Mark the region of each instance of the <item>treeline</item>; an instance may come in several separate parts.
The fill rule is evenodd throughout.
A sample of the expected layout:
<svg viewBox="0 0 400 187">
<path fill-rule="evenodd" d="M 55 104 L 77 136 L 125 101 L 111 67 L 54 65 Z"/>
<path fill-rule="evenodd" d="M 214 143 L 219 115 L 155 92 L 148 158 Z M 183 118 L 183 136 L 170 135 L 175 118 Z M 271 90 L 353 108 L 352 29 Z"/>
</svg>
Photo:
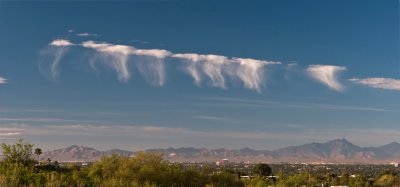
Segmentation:
<svg viewBox="0 0 400 187">
<path fill-rule="evenodd" d="M 140 152 L 133 157 L 122 156 L 116 154 L 102 158 L 89 166 L 81 167 L 74 164 L 60 166 L 57 162 L 47 161 L 38 163 L 35 158 L 38 158 L 41 152 L 40 149 L 33 150 L 33 145 L 22 140 L 12 145 L 2 144 L 3 159 L 0 163 L 0 187 L 15 186 L 30 186 L 34 187 L 39 186 L 54 187 L 63 186 L 67 187 L 74 186 L 81 187 L 92 186 L 117 187 L 130 186 L 137 187 L 141 186 L 148 187 L 158 186 L 162 187 L 179 186 L 200 186 L 245 186 L 244 182 L 238 178 L 238 175 L 227 171 L 223 171 L 215 174 L 211 169 L 205 168 L 201 170 L 185 167 L 179 164 L 173 164 L 163 159 L 161 154 Z"/>
<path fill-rule="evenodd" d="M 389 171 L 384 173 L 374 180 L 367 179 L 362 176 L 357 176 L 353 177 L 348 175 L 338 176 L 331 174 L 320 174 L 300 173 L 293 175 L 286 175 L 283 173 L 275 173 L 276 177 L 269 177 L 272 173 L 271 168 L 266 164 L 259 164 L 254 167 L 252 171 L 254 178 L 246 179 L 240 179 L 241 174 L 228 169 L 216 170 L 210 167 L 195 168 L 169 162 L 163 159 L 162 155 L 157 153 L 139 153 L 132 157 L 117 155 L 113 155 L 103 158 L 88 166 L 82 167 L 73 164 L 60 166 L 57 162 L 37 162 L 36 159 L 41 153 L 40 149 L 33 150 L 33 145 L 21 140 L 12 145 L 2 144 L 3 159 L 0 163 L 0 186 L 5 187 L 9 186 L 16 187 L 22 186 L 33 187 L 55 187 L 64 186 L 89 187 L 93 186 L 106 187 L 137 187 L 141 186 L 148 187 L 178 187 L 182 186 L 195 187 L 243 187 L 247 186 L 252 187 L 277 186 L 281 187 L 304 186 L 313 186 L 346 185 L 354 187 L 377 186 L 400 186 L 400 175 Z"/>
</svg>

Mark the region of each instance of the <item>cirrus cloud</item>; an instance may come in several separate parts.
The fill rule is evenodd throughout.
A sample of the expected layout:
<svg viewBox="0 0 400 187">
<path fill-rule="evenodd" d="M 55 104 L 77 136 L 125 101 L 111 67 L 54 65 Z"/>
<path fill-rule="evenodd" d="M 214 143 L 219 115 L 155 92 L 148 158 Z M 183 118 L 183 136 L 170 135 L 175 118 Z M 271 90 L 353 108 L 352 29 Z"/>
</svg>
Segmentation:
<svg viewBox="0 0 400 187">
<path fill-rule="evenodd" d="M 8 80 L 2 77 L 0 77 L 0 84 L 5 84 L 7 81 Z"/>
<path fill-rule="evenodd" d="M 165 83 L 164 63 L 164 59 L 172 53 L 168 51 L 160 49 L 137 49 L 133 46 L 121 45 L 117 45 L 106 43 L 97 43 L 93 41 L 87 41 L 82 43 L 83 47 L 95 49 L 98 52 L 104 57 L 103 61 L 117 71 L 120 80 L 125 82 L 129 79 L 130 75 L 128 64 L 129 58 L 134 58 L 138 61 L 137 65 L 140 72 L 146 79 L 150 83 L 161 86 Z"/>
<path fill-rule="evenodd" d="M 100 53 L 102 59 L 103 58 L 103 62 L 112 68 L 116 71 L 117 71 L 118 77 L 119 80 L 125 82 L 129 79 L 130 75 L 128 68 L 128 59 L 129 55 L 134 49 L 133 47 L 122 45 L 113 45 L 106 43 L 98 43 L 91 41 L 87 41 L 82 43 L 82 47 L 90 48 L 94 49 Z"/>
<path fill-rule="evenodd" d="M 67 46 L 71 46 L 76 44 L 71 43 L 69 40 L 61 39 L 58 39 L 54 40 L 48 45 L 60 47 Z"/>
<path fill-rule="evenodd" d="M 203 55 L 191 53 L 192 54 L 175 54 L 171 56 L 175 58 L 180 58 L 186 62 L 185 71 L 191 75 L 194 80 L 195 84 L 199 86 L 201 83 L 204 74 L 211 82 L 213 86 L 225 89 L 226 87 L 226 77 L 233 79 L 231 80 L 237 79 L 241 80 L 246 88 L 253 90 L 260 91 L 264 80 L 264 75 L 263 67 L 266 65 L 276 64 L 280 64 L 280 62 L 276 62 L 259 60 L 247 58 L 230 58 L 225 56 L 215 55 Z"/>
<path fill-rule="evenodd" d="M 306 71 L 310 76 L 319 82 L 320 82 L 324 84 L 330 88 L 337 91 L 342 91 L 344 90 L 344 86 L 338 81 L 338 77 L 340 73 L 348 69 L 346 67 L 330 65 L 309 65 Z"/>
<path fill-rule="evenodd" d="M 387 78 L 383 78 L 371 77 L 373 78 L 369 78 L 359 79 L 358 78 L 348 79 L 352 82 L 359 84 L 365 85 L 369 87 L 381 89 L 391 90 L 395 90 L 400 91 L 400 81 L 399 79 Z"/>
<path fill-rule="evenodd" d="M 49 43 L 49 47 L 41 51 L 41 55 L 43 59 L 42 59 L 40 64 L 39 65 L 40 71 L 51 79 L 55 80 L 58 78 L 59 74 L 59 65 L 62 58 L 68 50 L 69 47 L 77 44 L 74 44 L 68 40 L 64 39 L 56 39 Z"/>
<path fill-rule="evenodd" d="M 62 57 L 69 46 L 80 46 L 88 49 L 92 49 L 96 51 L 95 59 L 99 60 L 117 72 L 118 79 L 123 82 L 127 82 L 131 76 L 130 63 L 133 62 L 146 81 L 153 85 L 162 86 L 166 83 L 166 76 L 165 70 L 167 57 L 170 61 L 180 63 L 178 66 L 182 66 L 187 73 L 193 77 L 195 85 L 200 86 L 204 78 L 210 81 L 211 86 L 220 88 L 227 89 L 227 82 L 231 82 L 240 81 L 248 89 L 260 92 L 264 84 L 264 75 L 265 65 L 282 64 L 279 62 L 267 61 L 248 58 L 230 57 L 220 55 L 191 53 L 175 54 L 167 50 L 161 49 L 139 49 L 133 46 L 91 41 L 85 41 L 79 44 L 75 44 L 65 39 L 57 39 L 48 44 L 52 47 L 47 52 L 53 58 L 50 65 L 44 67 L 48 67 L 52 78 L 56 78 L 59 73 L 58 66 Z M 92 67 L 95 67 L 94 61 L 92 61 Z"/>
<path fill-rule="evenodd" d="M 100 35 L 93 33 L 79 33 L 77 34 L 76 35 L 76 36 L 83 37 L 96 37 Z"/>
<path fill-rule="evenodd" d="M 382 128 L 361 128 L 339 129 L 335 128 L 299 130 L 297 131 L 268 132 L 248 131 L 233 131 L 221 130 L 209 131 L 197 130 L 188 128 L 145 125 L 138 126 L 134 125 L 110 125 L 80 124 L 50 125 L 12 124 L 0 126 L 0 138 L 16 138 L 21 136 L 28 137 L 40 137 L 65 136 L 69 137 L 73 136 L 77 136 L 82 138 L 89 137 L 101 142 L 104 138 L 111 137 L 120 137 L 131 140 L 129 144 L 125 144 L 126 147 L 134 142 L 141 146 L 145 145 L 146 148 L 151 148 L 164 144 L 169 147 L 172 145 L 178 146 L 185 146 L 188 142 L 197 147 L 217 148 L 216 146 L 224 145 L 224 142 L 235 142 L 235 148 L 239 148 L 247 146 L 251 143 L 255 148 L 264 149 L 275 149 L 301 142 L 306 143 L 312 141 L 325 141 L 340 137 L 347 137 L 355 140 L 356 143 L 360 143 L 365 146 L 378 145 L 397 140 L 400 132 L 398 129 Z M 369 137 L 383 137 L 376 141 Z M 108 148 L 122 145 L 119 143 Z M 148 141 L 149 138 L 156 141 Z M 180 140 L 178 144 L 174 144 L 178 140 Z M 287 142 L 278 144 L 275 142 Z M 266 145 L 265 142 L 271 142 Z"/>
</svg>

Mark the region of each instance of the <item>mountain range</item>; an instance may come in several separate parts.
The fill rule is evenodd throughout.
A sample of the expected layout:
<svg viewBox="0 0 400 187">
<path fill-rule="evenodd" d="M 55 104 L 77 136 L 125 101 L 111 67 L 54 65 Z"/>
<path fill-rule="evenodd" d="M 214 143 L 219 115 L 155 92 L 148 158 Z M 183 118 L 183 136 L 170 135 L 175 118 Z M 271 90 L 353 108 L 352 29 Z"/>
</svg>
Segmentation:
<svg viewBox="0 0 400 187">
<path fill-rule="evenodd" d="M 359 147 L 344 139 L 336 139 L 323 143 L 315 143 L 315 142 L 297 146 L 293 146 L 272 150 L 256 150 L 248 148 L 234 150 L 224 149 L 186 148 L 149 149 L 144 151 L 151 152 L 158 152 L 163 154 L 165 159 L 175 162 L 213 162 L 224 159 L 227 159 L 232 162 L 263 162 L 276 163 L 280 162 L 299 163 L 381 163 L 400 162 L 400 144 L 396 142 L 377 147 Z M 129 156 L 133 156 L 136 152 L 127 151 L 118 149 L 114 149 L 105 151 L 101 151 L 87 147 L 74 145 L 69 147 L 45 152 L 41 155 L 41 159 L 45 159 L 50 158 L 51 160 L 64 161 L 94 161 L 104 156 L 110 155 L 114 153 Z"/>
</svg>

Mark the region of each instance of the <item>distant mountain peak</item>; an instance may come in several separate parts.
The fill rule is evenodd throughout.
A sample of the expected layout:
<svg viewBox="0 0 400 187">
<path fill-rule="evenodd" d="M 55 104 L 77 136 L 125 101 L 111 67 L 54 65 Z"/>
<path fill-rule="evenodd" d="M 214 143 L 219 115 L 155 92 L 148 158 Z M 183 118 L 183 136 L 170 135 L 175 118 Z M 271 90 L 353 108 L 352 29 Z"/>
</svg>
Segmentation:
<svg viewBox="0 0 400 187">
<path fill-rule="evenodd" d="M 164 154 L 166 159 L 178 162 L 212 162 L 223 159 L 228 159 L 234 162 L 242 162 L 246 161 L 257 162 L 331 162 L 342 163 L 369 162 L 367 163 L 388 162 L 394 160 L 400 160 L 400 143 L 394 142 L 378 147 L 360 147 L 353 144 L 344 138 L 340 138 L 321 143 L 312 143 L 296 146 L 292 146 L 271 151 L 267 150 L 256 150 L 246 147 L 241 149 L 231 150 L 223 148 L 217 149 L 212 149 L 187 147 L 160 149 L 149 149 L 145 151 L 158 152 Z M 130 156 L 136 153 L 119 149 L 113 149 L 105 151 L 99 151 L 93 148 L 87 147 L 80 145 L 73 145 L 66 148 L 45 152 L 41 157 L 45 159 L 50 158 L 59 161 L 93 161 L 98 159 L 105 155 L 118 154 Z"/>
<path fill-rule="evenodd" d="M 64 149 L 67 150 L 81 150 L 79 151 L 86 150 L 96 150 L 96 149 L 89 147 L 88 147 L 81 145 L 74 145 L 70 146 Z"/>
<path fill-rule="evenodd" d="M 400 143 L 396 142 L 392 142 L 386 145 L 395 146 L 400 146 Z"/>
<path fill-rule="evenodd" d="M 340 138 L 342 139 L 336 139 L 329 141 L 323 144 L 330 146 L 335 146 L 346 147 L 355 149 L 359 148 L 359 147 L 350 142 L 346 139 L 344 138 Z"/>
<path fill-rule="evenodd" d="M 87 148 L 85 146 L 81 145 L 72 145 L 68 147 L 66 147 L 71 149 L 76 148 Z"/>
<path fill-rule="evenodd" d="M 347 144 L 353 144 L 350 142 L 345 138 L 337 138 L 339 139 L 334 139 L 327 142 L 325 143 L 328 143 L 333 142 L 331 143 L 336 142 Z"/>
</svg>

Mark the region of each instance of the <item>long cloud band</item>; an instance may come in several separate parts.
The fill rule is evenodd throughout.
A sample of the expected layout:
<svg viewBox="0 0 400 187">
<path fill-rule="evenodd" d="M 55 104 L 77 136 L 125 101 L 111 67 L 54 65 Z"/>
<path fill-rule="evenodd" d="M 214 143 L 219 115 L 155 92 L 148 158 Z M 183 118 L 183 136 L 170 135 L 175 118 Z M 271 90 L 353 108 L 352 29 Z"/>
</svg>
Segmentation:
<svg viewBox="0 0 400 187">
<path fill-rule="evenodd" d="M 264 82 L 264 66 L 269 65 L 280 64 L 280 62 L 276 62 L 244 58 L 230 58 L 225 56 L 215 55 L 204 55 L 191 53 L 185 54 L 174 54 L 169 51 L 161 49 L 138 49 L 132 46 L 124 45 L 118 45 L 107 43 L 102 43 L 91 41 L 86 41 L 79 44 L 75 44 L 67 40 L 57 39 L 49 44 L 57 49 L 63 49 L 70 46 L 80 46 L 95 50 L 102 59 L 102 62 L 117 72 L 120 81 L 125 82 L 129 80 L 130 76 L 129 66 L 130 58 L 134 58 L 139 71 L 145 78 L 151 84 L 160 86 L 164 85 L 166 80 L 165 63 L 166 59 L 182 62 L 185 72 L 192 76 L 196 85 L 200 86 L 204 78 L 208 79 L 212 86 L 225 89 L 226 87 L 227 78 L 231 81 L 240 80 L 246 88 L 260 92 Z M 51 66 L 52 75 L 56 76 L 58 73 L 58 66 L 61 55 L 57 55 Z"/>
<path fill-rule="evenodd" d="M 47 68 L 51 78 L 55 79 L 59 73 L 59 64 L 62 57 L 70 46 L 79 46 L 97 51 L 95 56 L 100 58 L 102 63 L 111 68 L 117 72 L 118 78 L 121 82 L 127 82 L 131 76 L 130 68 L 129 68 L 131 61 L 134 61 L 139 71 L 150 84 L 159 86 L 163 86 L 166 81 L 166 61 L 179 62 L 185 72 L 193 78 L 194 84 L 199 86 L 206 81 L 210 82 L 210 86 L 226 89 L 228 82 L 234 82 L 238 80 L 242 83 L 245 88 L 260 92 L 265 83 L 265 79 L 264 75 L 266 66 L 281 64 L 280 62 L 269 61 L 246 58 L 231 57 L 209 54 L 186 53 L 176 54 L 164 49 L 139 49 L 132 46 L 111 44 L 102 42 L 86 41 L 79 44 L 75 44 L 66 39 L 56 39 L 49 44 L 51 48 L 47 51 L 52 57 L 52 61 L 48 68 Z M 305 71 L 310 77 L 331 89 L 337 91 L 343 91 L 345 87 L 339 82 L 339 75 L 348 69 L 342 66 L 326 65 L 317 64 L 308 66 Z M 400 80 L 391 78 L 372 78 L 361 79 L 355 78 L 348 80 L 353 83 L 364 85 L 369 87 L 390 90 L 400 90 Z M 4 84 L 6 80 L 0 78 L 0 84 Z M 91 67 L 96 67 L 93 63 Z"/>
</svg>

